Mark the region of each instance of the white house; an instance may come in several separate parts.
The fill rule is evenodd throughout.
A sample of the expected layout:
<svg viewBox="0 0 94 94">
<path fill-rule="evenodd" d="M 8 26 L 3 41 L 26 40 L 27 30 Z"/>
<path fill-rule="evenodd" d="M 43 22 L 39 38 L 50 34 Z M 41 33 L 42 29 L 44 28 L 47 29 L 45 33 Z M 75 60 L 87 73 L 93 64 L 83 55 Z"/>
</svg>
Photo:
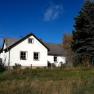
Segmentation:
<svg viewBox="0 0 94 94">
<path fill-rule="evenodd" d="M 66 63 L 66 59 L 63 54 L 63 50 L 61 45 L 54 44 L 50 44 L 46 43 L 43 42 L 39 39 L 33 34 L 30 34 L 20 39 L 14 39 L 8 38 L 4 39 L 4 41 L 2 49 L 0 51 L 0 57 L 2 60 L 2 62 L 4 62 L 6 66 L 10 66 L 11 67 L 16 65 L 14 64 L 19 64 L 23 67 L 31 67 L 29 66 L 36 67 L 46 67 L 50 64 L 52 63 L 56 65 L 56 66 L 60 66 L 62 62 L 63 63 Z"/>
</svg>

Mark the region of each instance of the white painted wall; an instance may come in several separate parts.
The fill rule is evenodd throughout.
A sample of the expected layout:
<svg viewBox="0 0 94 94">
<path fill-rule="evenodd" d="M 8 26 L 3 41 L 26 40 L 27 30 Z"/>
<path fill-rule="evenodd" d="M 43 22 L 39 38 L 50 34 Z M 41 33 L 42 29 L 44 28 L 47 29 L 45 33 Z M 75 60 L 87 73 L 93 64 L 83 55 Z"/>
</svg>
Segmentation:
<svg viewBox="0 0 94 94">
<path fill-rule="evenodd" d="M 6 65 L 4 66 L 8 66 L 8 62 L 7 64 L 9 56 L 8 55 L 8 51 L 6 54 L 4 50 L 1 54 L 0 52 L 0 58 L 2 58 L 2 62 Z M 6 47 L 6 44 L 4 44 L 3 49 L 7 48 Z"/>
<path fill-rule="evenodd" d="M 32 65 L 34 67 L 46 67 L 48 65 L 48 61 L 51 63 L 56 63 L 54 64 L 58 67 L 59 66 L 61 66 L 61 61 L 63 64 L 66 63 L 66 58 L 63 56 L 57 56 L 57 62 L 54 62 L 54 56 L 48 55 L 48 51 L 46 47 L 45 47 L 33 36 L 29 37 L 29 38 L 33 38 L 34 40 L 35 41 L 31 44 L 32 43 L 28 43 L 28 38 L 11 49 L 10 52 L 9 52 L 9 51 L 5 53 L 3 50 L 3 53 L 0 54 L 0 58 L 4 59 L 3 60 L 4 63 L 5 61 L 5 65 L 8 66 L 9 62 L 10 62 L 10 66 L 14 66 L 16 64 L 14 63 L 21 64 L 21 66 L 30 66 Z M 20 60 L 20 52 L 22 51 L 26 51 L 27 53 L 27 60 Z M 39 57 L 39 61 L 35 61 L 33 58 L 33 54 L 34 52 L 38 52 L 40 53 Z M 10 61 L 9 59 L 9 54 L 10 53 Z M 6 48 L 6 45 L 4 45 L 4 48 Z"/>
<path fill-rule="evenodd" d="M 63 64 L 66 63 L 66 58 L 62 56 L 57 56 L 57 62 L 54 62 L 54 56 L 50 55 L 48 56 L 48 60 L 50 63 L 54 63 L 57 67 L 61 66 L 61 61 Z"/>
<path fill-rule="evenodd" d="M 28 39 L 25 40 L 14 47 L 10 50 L 10 66 L 14 66 L 16 64 L 14 63 L 21 64 L 21 66 L 31 66 L 32 63 L 32 66 L 36 67 L 39 66 L 37 67 L 47 66 L 47 56 L 48 52 L 47 48 L 46 48 L 33 36 L 32 36 L 28 38 L 33 38 L 34 40 L 34 42 L 32 43 L 28 43 Z M 26 51 L 27 53 L 27 60 L 20 60 L 20 51 Z M 35 52 L 39 52 L 40 53 L 39 57 L 39 61 L 35 61 L 33 58 L 33 53 Z M 6 59 L 7 57 L 6 64 L 7 66 L 9 59 L 9 53 L 8 51 L 5 55 Z"/>
<path fill-rule="evenodd" d="M 0 54 L 0 58 L 2 58 L 2 62 L 7 66 L 8 64 L 7 63 L 8 57 L 8 53 L 5 53 L 4 51 Z"/>
</svg>

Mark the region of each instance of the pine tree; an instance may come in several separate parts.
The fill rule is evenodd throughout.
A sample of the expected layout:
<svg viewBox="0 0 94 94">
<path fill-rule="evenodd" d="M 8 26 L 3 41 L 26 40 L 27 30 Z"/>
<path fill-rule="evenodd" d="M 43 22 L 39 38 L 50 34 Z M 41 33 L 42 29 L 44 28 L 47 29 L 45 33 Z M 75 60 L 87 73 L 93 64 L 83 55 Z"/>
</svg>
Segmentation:
<svg viewBox="0 0 94 94">
<path fill-rule="evenodd" d="M 90 0 L 86 0 L 83 7 L 79 13 L 79 15 L 75 18 L 75 22 L 73 34 L 73 38 L 74 42 L 73 41 L 72 47 L 78 58 L 79 57 L 80 57 L 79 61 L 82 63 L 81 61 L 86 58 L 86 60 L 88 56 L 89 58 L 88 57 L 89 61 L 93 59 L 94 55 L 94 1 Z M 91 61 L 90 63 L 92 63 Z"/>
</svg>

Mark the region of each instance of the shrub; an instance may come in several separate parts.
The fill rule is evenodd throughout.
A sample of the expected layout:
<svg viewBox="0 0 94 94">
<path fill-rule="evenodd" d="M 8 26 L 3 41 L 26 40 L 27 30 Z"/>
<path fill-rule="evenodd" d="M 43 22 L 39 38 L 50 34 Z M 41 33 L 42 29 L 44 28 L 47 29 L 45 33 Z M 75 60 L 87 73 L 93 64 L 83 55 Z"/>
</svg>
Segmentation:
<svg viewBox="0 0 94 94">
<path fill-rule="evenodd" d="M 6 68 L 3 62 L 2 61 L 1 57 L 0 59 L 0 72 L 6 71 L 5 70 Z"/>
<path fill-rule="evenodd" d="M 64 68 L 62 69 L 66 68 L 66 64 L 63 64 L 61 61 L 61 67 L 60 65 L 61 69 Z"/>
<path fill-rule="evenodd" d="M 14 63 L 16 64 L 13 66 L 13 69 L 21 69 L 21 64 Z"/>
<path fill-rule="evenodd" d="M 56 66 L 53 62 L 51 65 L 52 68 L 56 68 Z"/>
</svg>

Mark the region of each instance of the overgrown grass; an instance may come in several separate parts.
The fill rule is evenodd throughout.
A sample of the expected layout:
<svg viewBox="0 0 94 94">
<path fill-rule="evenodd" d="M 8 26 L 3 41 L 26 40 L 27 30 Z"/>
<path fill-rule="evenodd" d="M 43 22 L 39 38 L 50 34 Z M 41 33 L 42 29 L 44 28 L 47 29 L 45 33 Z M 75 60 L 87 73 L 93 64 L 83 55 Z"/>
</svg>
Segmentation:
<svg viewBox="0 0 94 94">
<path fill-rule="evenodd" d="M 76 68 L 72 69 L 25 69 L 23 70 L 19 69 L 10 71 L 6 71 L 6 72 L 0 74 L 0 94 L 94 94 L 94 70 L 93 68 L 89 69 L 85 68 Z"/>
</svg>

